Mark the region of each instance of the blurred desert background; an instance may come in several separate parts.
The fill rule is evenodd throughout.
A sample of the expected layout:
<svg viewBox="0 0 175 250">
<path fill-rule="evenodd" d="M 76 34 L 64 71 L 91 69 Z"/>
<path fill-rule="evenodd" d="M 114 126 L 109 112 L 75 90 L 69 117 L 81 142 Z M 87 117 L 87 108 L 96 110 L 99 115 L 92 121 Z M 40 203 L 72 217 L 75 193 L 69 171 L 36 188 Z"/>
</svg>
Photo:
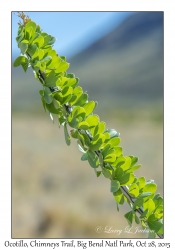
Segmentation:
<svg viewBox="0 0 175 250">
<path fill-rule="evenodd" d="M 12 68 L 12 238 L 146 238 L 147 234 L 140 233 L 134 234 L 125 233 L 125 229 L 128 225 L 123 215 L 130 210 L 127 204 L 119 207 L 121 211 L 117 212 L 115 201 L 110 190 L 110 181 L 102 176 L 97 178 L 94 171 L 87 163 L 80 160 L 81 154 L 77 147 L 76 141 L 72 139 L 72 143 L 69 147 L 65 144 L 63 127 L 59 129 L 56 116 L 54 116 L 54 125 L 50 119 L 49 114 L 44 112 L 38 92 L 41 88 L 40 84 L 35 80 L 31 69 L 25 74 L 21 68 Z M 142 167 L 134 173 L 137 177 L 145 176 L 147 180 L 153 179 L 158 186 L 157 192 L 163 195 L 163 12 L 136 12 L 126 18 L 109 32 L 75 55 L 69 58 L 70 66 L 68 72 L 73 73 L 80 78 L 79 84 L 89 95 L 89 100 L 99 101 L 95 112 L 99 115 L 101 120 L 106 122 L 107 128 L 115 128 L 121 135 L 121 144 L 125 155 L 132 155 L 137 156 Z M 99 232 L 94 231 L 98 225 L 104 229 L 108 226 L 115 230 L 122 230 L 122 234 Z M 12 62 L 20 54 L 12 53 Z M 42 18 L 39 24 L 42 28 Z M 134 224 L 133 229 L 138 226 Z M 60 33 L 57 36 L 58 42 Z"/>
</svg>

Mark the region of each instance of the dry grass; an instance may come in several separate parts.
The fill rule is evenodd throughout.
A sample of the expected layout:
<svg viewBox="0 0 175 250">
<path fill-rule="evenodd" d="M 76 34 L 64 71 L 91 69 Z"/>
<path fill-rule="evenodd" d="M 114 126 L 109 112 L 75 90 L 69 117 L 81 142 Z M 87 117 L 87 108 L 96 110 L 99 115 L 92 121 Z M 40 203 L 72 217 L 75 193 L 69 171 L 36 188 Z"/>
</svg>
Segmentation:
<svg viewBox="0 0 175 250">
<path fill-rule="evenodd" d="M 138 234 L 129 234 L 124 231 L 127 223 L 123 216 L 129 209 L 128 205 L 122 206 L 119 213 L 117 212 L 115 202 L 110 192 L 109 181 L 102 176 L 97 178 L 93 170 L 87 163 L 80 160 L 81 153 L 78 151 L 76 141 L 72 141 L 72 145 L 69 147 L 65 144 L 63 132 L 63 128 L 59 129 L 56 123 L 54 126 L 47 116 L 25 116 L 22 114 L 14 114 L 12 121 L 12 237 L 17 238 L 92 238 L 143 238 L 148 236 L 142 233 Z M 117 128 L 121 132 L 122 144 L 125 155 L 138 155 L 143 167 L 135 173 L 138 176 L 146 176 L 147 179 L 154 179 L 158 185 L 158 190 L 162 195 L 163 156 L 162 126 L 149 120 L 136 120 L 130 123 L 124 123 L 113 118 L 108 121 L 107 128 Z M 94 229 L 98 226 L 106 227 L 110 226 L 115 230 L 122 230 L 122 234 L 102 232 L 98 234 Z"/>
</svg>

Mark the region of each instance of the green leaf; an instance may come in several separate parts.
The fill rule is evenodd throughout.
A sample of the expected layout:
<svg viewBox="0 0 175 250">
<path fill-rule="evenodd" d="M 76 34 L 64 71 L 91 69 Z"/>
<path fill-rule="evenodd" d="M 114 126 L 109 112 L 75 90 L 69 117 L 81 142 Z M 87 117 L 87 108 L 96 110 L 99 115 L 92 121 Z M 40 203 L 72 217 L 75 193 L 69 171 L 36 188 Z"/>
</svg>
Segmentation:
<svg viewBox="0 0 175 250">
<path fill-rule="evenodd" d="M 164 198 L 160 197 L 160 194 L 156 194 L 153 199 L 154 202 L 156 207 L 160 205 L 163 205 L 163 199 Z"/>
<path fill-rule="evenodd" d="M 51 50 L 47 50 L 47 53 L 46 51 L 45 56 L 51 56 L 52 58 L 57 57 L 59 57 L 61 61 L 61 58 L 58 56 L 56 50 L 50 49 Z M 49 66 L 50 64 L 52 62 L 49 62 Z M 43 47 L 42 49 L 44 49 Z"/>
<path fill-rule="evenodd" d="M 71 79 L 71 78 L 75 78 L 75 75 L 73 73 L 69 73 L 68 75 L 67 73 L 67 77 Z"/>
<path fill-rule="evenodd" d="M 80 107 L 75 107 L 68 117 L 68 122 L 76 122 L 78 126 L 78 123 L 84 120 L 85 116 L 85 112 L 84 108 Z"/>
<path fill-rule="evenodd" d="M 155 201 L 156 200 L 160 198 L 161 198 L 160 193 L 159 193 L 155 195 L 153 200 Z"/>
<path fill-rule="evenodd" d="M 40 69 L 43 73 L 44 72 L 46 68 L 46 64 L 43 62 L 41 62 Z"/>
<path fill-rule="evenodd" d="M 18 57 L 17 57 L 13 64 L 14 67 L 18 67 L 17 66 L 21 65 L 24 71 L 26 72 L 28 68 L 29 63 L 27 58 L 24 56 L 20 56 Z"/>
<path fill-rule="evenodd" d="M 41 33 L 41 29 L 39 25 L 37 25 L 36 28 L 36 32 Z"/>
<path fill-rule="evenodd" d="M 23 68 L 24 72 L 26 72 L 28 68 L 28 63 L 24 64 L 21 64 L 22 68 Z"/>
<path fill-rule="evenodd" d="M 27 64 L 28 66 L 28 59 L 24 56 L 20 56 L 18 57 L 17 57 L 13 64 L 14 67 L 17 67 L 21 65 L 22 64 Z"/>
<path fill-rule="evenodd" d="M 135 209 L 139 208 L 143 206 L 143 199 L 139 197 L 137 197 L 137 199 L 135 201 L 133 205 L 133 209 Z"/>
<path fill-rule="evenodd" d="M 64 116 L 62 115 L 58 117 L 58 120 L 60 125 L 64 124 L 64 123 L 66 120 Z"/>
<path fill-rule="evenodd" d="M 142 166 L 140 165 L 136 165 L 138 166 L 134 166 L 128 169 L 127 172 L 129 173 L 134 171 L 140 168 Z"/>
<path fill-rule="evenodd" d="M 104 133 L 104 131 L 106 126 L 105 122 L 99 122 L 95 127 L 91 129 L 92 135 L 95 136 L 95 135 Z M 106 138 L 107 133 L 104 134 L 105 138 Z"/>
<path fill-rule="evenodd" d="M 36 31 L 30 40 L 30 43 L 32 43 L 36 38 L 40 36 L 40 32 L 38 32 Z"/>
<path fill-rule="evenodd" d="M 143 192 L 145 193 L 141 193 L 138 198 L 144 198 L 149 196 L 153 193 L 149 192 Z"/>
<path fill-rule="evenodd" d="M 160 205 L 156 207 L 155 212 L 158 213 L 162 213 L 163 211 L 163 205 Z M 155 203 L 154 202 L 154 204 L 155 204 Z"/>
<path fill-rule="evenodd" d="M 147 179 L 146 184 L 148 184 L 154 183 L 154 180 L 150 179 L 152 180 L 148 180 Z"/>
<path fill-rule="evenodd" d="M 40 35 L 40 36 L 37 37 L 33 42 L 33 44 L 36 44 L 38 48 L 41 48 L 44 43 L 44 37 Z"/>
<path fill-rule="evenodd" d="M 83 91 L 81 87 L 77 86 L 78 87 L 75 87 L 73 91 L 73 95 L 70 101 L 69 102 L 72 107 L 77 100 L 78 100 L 81 95 L 82 95 Z"/>
<path fill-rule="evenodd" d="M 124 174 L 119 178 L 121 179 L 118 179 L 120 183 L 120 185 L 123 185 L 121 186 L 125 185 L 129 185 L 129 182 L 131 178 L 132 174 L 128 173 Z"/>
<path fill-rule="evenodd" d="M 73 93 L 78 96 L 78 99 L 79 97 L 83 92 L 83 91 L 82 87 L 78 86 L 74 88 L 74 92 Z M 79 94 L 80 94 L 80 95 L 79 96 Z"/>
<path fill-rule="evenodd" d="M 42 37 L 43 35 L 44 41 L 43 47 L 47 46 L 50 40 L 51 40 L 51 36 L 46 33 L 41 33 Z"/>
<path fill-rule="evenodd" d="M 68 78 L 66 85 L 69 86 L 75 87 L 78 83 L 78 78 L 69 78 L 71 79 Z M 69 73 L 67 76 L 67 78 L 69 74 L 70 75 Z"/>
<path fill-rule="evenodd" d="M 124 202 L 124 196 L 121 190 L 119 189 L 118 191 L 113 193 L 115 201 L 120 204 L 122 205 Z"/>
<path fill-rule="evenodd" d="M 106 132 L 110 134 L 110 138 L 118 137 L 121 135 L 114 129 L 108 129 L 104 132 Z"/>
<path fill-rule="evenodd" d="M 90 115 L 93 111 L 95 107 L 95 102 L 94 101 L 90 101 L 84 105 L 83 108 L 85 109 L 86 115 L 86 116 Z"/>
<path fill-rule="evenodd" d="M 53 98 L 53 104 L 56 109 L 59 109 L 60 108 L 60 104 L 57 100 Z"/>
<path fill-rule="evenodd" d="M 115 170 L 115 175 L 116 179 L 120 180 L 120 177 L 121 179 L 124 174 L 124 171 L 119 167 L 118 166 Z"/>
<path fill-rule="evenodd" d="M 111 141 L 107 142 L 112 146 L 110 147 L 116 147 L 120 142 L 120 138 L 119 137 L 115 137 L 109 140 Z"/>
<path fill-rule="evenodd" d="M 55 43 L 56 39 L 55 37 L 51 36 L 50 37 L 50 41 L 49 39 L 48 45 L 53 45 Z"/>
<path fill-rule="evenodd" d="M 49 111 L 50 113 L 55 114 L 60 114 L 60 109 L 55 108 L 55 106 L 53 102 L 49 103 L 51 104 L 46 103 L 46 107 Z"/>
<path fill-rule="evenodd" d="M 62 90 L 62 94 L 63 98 L 61 102 L 63 104 L 67 103 L 71 98 L 72 96 L 73 91 L 72 87 L 66 86 L 68 87 L 66 87 Z"/>
<path fill-rule="evenodd" d="M 84 142 L 83 138 L 81 138 L 81 135 L 78 135 L 78 140 L 77 141 L 78 147 L 81 152 L 85 153 Z"/>
<path fill-rule="evenodd" d="M 17 43 L 21 42 L 22 41 L 24 37 L 24 34 L 23 29 L 21 32 L 16 38 Z"/>
<path fill-rule="evenodd" d="M 84 121 L 82 123 L 81 121 L 78 125 L 78 128 L 83 130 L 87 130 L 89 127 L 88 123 Z"/>
<path fill-rule="evenodd" d="M 103 166 L 103 156 L 100 152 L 99 154 L 99 161 L 101 166 Z"/>
<path fill-rule="evenodd" d="M 148 222 L 147 222 L 150 229 L 155 231 L 155 233 L 159 233 L 162 234 L 163 232 L 163 226 L 162 222 L 158 221 L 157 222 L 157 218 L 156 221 L 154 215 L 150 215 L 149 219 L 148 217 Z"/>
<path fill-rule="evenodd" d="M 111 171 L 109 169 L 103 168 L 102 172 L 104 176 L 105 177 L 110 179 L 111 177 Z"/>
<path fill-rule="evenodd" d="M 119 207 L 117 201 L 116 204 L 117 210 L 119 213 Z"/>
<path fill-rule="evenodd" d="M 43 107 L 46 113 L 46 104 L 44 100 L 44 98 L 45 97 L 41 96 L 41 99 Z"/>
<path fill-rule="evenodd" d="M 66 123 L 64 123 L 64 132 L 66 144 L 69 146 L 71 144 L 71 140 L 69 135 L 68 132 Z"/>
<path fill-rule="evenodd" d="M 39 71 L 41 67 L 41 63 L 39 61 L 36 61 L 35 65 L 34 63 L 34 69 L 37 73 Z"/>
<path fill-rule="evenodd" d="M 87 93 L 83 93 L 79 98 L 74 104 L 76 106 L 82 106 L 84 107 L 83 108 L 85 107 L 82 105 L 85 105 L 84 104 L 88 99 L 88 94 Z"/>
<path fill-rule="evenodd" d="M 61 92 L 58 92 L 54 93 L 54 98 L 61 103 L 62 103 L 63 99 L 62 93 Z"/>
<path fill-rule="evenodd" d="M 90 128 L 94 127 L 98 124 L 99 120 L 99 117 L 96 115 L 91 115 L 86 118 L 86 122 L 88 123 L 89 127 Z"/>
<path fill-rule="evenodd" d="M 140 219 L 147 217 L 149 211 L 148 210 L 147 208 L 142 214 L 141 213 Z"/>
<path fill-rule="evenodd" d="M 33 59 L 38 56 L 39 50 L 36 44 L 29 44 L 27 51 L 27 52 L 32 58 Z"/>
<path fill-rule="evenodd" d="M 49 44 L 50 46 L 49 42 L 52 38 L 52 36 L 44 32 L 39 32 L 41 35 L 42 36 L 44 37 L 44 45 L 42 45 L 47 47 Z"/>
<path fill-rule="evenodd" d="M 74 139 L 78 139 L 78 135 L 79 135 L 78 131 L 75 129 L 74 129 L 70 131 L 71 135 Z"/>
<path fill-rule="evenodd" d="M 129 193 L 135 197 L 137 197 L 139 194 L 139 188 L 136 183 L 133 183 L 129 188 Z"/>
<path fill-rule="evenodd" d="M 53 59 L 51 60 L 47 63 L 47 68 L 50 69 L 56 69 L 59 65 L 61 60 L 60 57 L 56 56 L 53 57 L 49 56 Z"/>
<path fill-rule="evenodd" d="M 63 60 L 61 61 L 66 61 L 66 57 L 65 56 L 61 56 L 59 57 Z"/>
<path fill-rule="evenodd" d="M 28 34 L 29 35 L 28 39 L 30 39 L 34 34 L 36 30 L 36 23 L 32 21 L 29 21 L 25 26 L 25 30 Z"/>
<path fill-rule="evenodd" d="M 43 90 L 39 90 L 39 94 L 42 96 L 44 96 L 44 91 Z"/>
<path fill-rule="evenodd" d="M 29 42 L 26 40 L 21 41 L 18 45 L 18 46 L 20 49 L 23 55 L 24 53 L 25 55 L 26 50 L 27 52 L 28 44 Z"/>
<path fill-rule="evenodd" d="M 154 210 L 155 209 L 155 205 L 152 199 L 147 200 L 149 201 L 143 203 L 143 207 L 145 211 L 147 208 L 149 212 L 148 211 L 148 215 L 152 215 L 151 214 Z"/>
<path fill-rule="evenodd" d="M 131 158 L 126 156 L 125 159 L 125 161 L 120 167 L 125 171 L 130 168 L 131 164 Z"/>
<path fill-rule="evenodd" d="M 125 183 L 125 185 L 129 185 L 133 183 L 135 179 L 135 177 L 133 173 L 129 173 L 130 175 L 129 174 L 129 178 L 128 182 Z M 127 174 L 127 173 L 126 172 L 126 174 Z"/>
<path fill-rule="evenodd" d="M 68 78 L 64 76 L 61 76 L 59 79 L 59 85 L 58 83 L 59 87 L 64 88 L 62 87 L 67 87 L 68 85 L 67 86 Z"/>
<path fill-rule="evenodd" d="M 141 177 L 137 179 L 137 182 L 140 190 L 141 189 L 145 186 L 146 181 L 145 177 Z"/>
<path fill-rule="evenodd" d="M 137 163 L 138 159 L 137 157 L 130 156 L 131 160 L 131 167 L 132 167 Z"/>
<path fill-rule="evenodd" d="M 52 102 L 53 98 L 51 94 L 51 92 L 49 88 L 48 87 L 44 87 L 43 91 L 44 89 L 44 99 L 47 104 L 50 104 Z"/>
<path fill-rule="evenodd" d="M 48 87 L 52 87 L 56 86 L 56 82 L 58 78 L 59 77 L 55 75 L 55 71 L 53 70 L 48 74 L 46 74 L 45 79 L 45 81 Z"/>
<path fill-rule="evenodd" d="M 136 212 L 134 215 L 135 217 L 135 221 L 138 225 L 140 222 L 140 221 L 137 215 L 136 216 Z"/>
<path fill-rule="evenodd" d="M 120 187 L 120 185 L 119 181 L 115 180 L 111 180 L 111 186 L 110 191 L 113 193 L 118 191 Z"/>
<path fill-rule="evenodd" d="M 116 157 L 118 157 L 122 155 L 122 147 L 116 146 L 114 148 Z M 117 137 L 116 139 L 118 139 Z"/>
<path fill-rule="evenodd" d="M 158 219 L 159 218 L 163 216 L 163 205 L 160 205 L 156 207 L 155 211 L 155 215 Z"/>
<path fill-rule="evenodd" d="M 46 63 L 46 64 L 52 60 L 52 57 L 50 56 L 46 56 L 43 58 L 42 54 L 40 57 L 44 59 L 40 60 L 40 62 L 42 62 Z M 42 53 L 44 56 L 44 54 L 43 50 L 39 49 L 39 53 Z"/>
<path fill-rule="evenodd" d="M 143 189 L 143 192 L 148 192 L 155 193 L 157 189 L 157 185 L 153 183 L 148 183 L 150 184 L 146 184 Z"/>
<path fill-rule="evenodd" d="M 102 171 L 96 171 L 96 176 L 99 177 L 101 175 Z"/>
<path fill-rule="evenodd" d="M 73 128 L 77 128 L 78 124 L 79 124 L 79 120 L 76 118 L 75 118 L 70 121 L 69 119 L 68 122 L 69 126 Z"/>
<path fill-rule="evenodd" d="M 102 151 L 103 158 L 104 158 L 108 155 L 110 154 L 114 154 L 115 152 L 115 150 L 111 148 L 109 144 L 105 145 L 105 146 Z"/>
<path fill-rule="evenodd" d="M 98 158 L 95 154 L 95 153 L 91 151 L 87 151 L 88 159 L 88 161 L 91 167 L 94 168 L 98 168 L 99 164 L 99 162 Z"/>
<path fill-rule="evenodd" d="M 102 145 L 103 145 L 105 138 L 106 137 L 102 134 L 99 134 L 97 135 L 92 139 L 90 147 L 90 150 L 95 151 L 95 150 L 99 150 Z"/>
<path fill-rule="evenodd" d="M 121 165 L 125 163 L 125 157 L 121 156 L 120 156 L 118 157 L 117 157 L 115 162 L 111 164 L 113 167 L 117 168 L 121 166 Z"/>
<path fill-rule="evenodd" d="M 113 162 L 116 160 L 116 155 L 114 154 L 109 154 L 104 158 L 104 162 L 112 163 Z"/>
<path fill-rule="evenodd" d="M 131 211 L 127 213 L 123 216 L 127 219 L 127 220 L 130 226 L 132 225 L 133 217 L 133 212 Z"/>
<path fill-rule="evenodd" d="M 90 145 L 90 139 L 86 133 L 84 133 L 80 135 L 84 140 L 85 143 L 88 148 Z"/>
<path fill-rule="evenodd" d="M 18 33 L 17 33 L 19 37 L 24 31 L 24 26 L 20 25 L 18 29 Z"/>
<path fill-rule="evenodd" d="M 57 67 L 55 71 L 56 73 L 65 72 L 69 67 L 69 63 L 65 62 L 61 62 L 58 67 Z"/>
<path fill-rule="evenodd" d="M 88 160 L 88 156 L 87 153 L 84 153 L 81 157 L 81 161 L 85 161 Z"/>
</svg>

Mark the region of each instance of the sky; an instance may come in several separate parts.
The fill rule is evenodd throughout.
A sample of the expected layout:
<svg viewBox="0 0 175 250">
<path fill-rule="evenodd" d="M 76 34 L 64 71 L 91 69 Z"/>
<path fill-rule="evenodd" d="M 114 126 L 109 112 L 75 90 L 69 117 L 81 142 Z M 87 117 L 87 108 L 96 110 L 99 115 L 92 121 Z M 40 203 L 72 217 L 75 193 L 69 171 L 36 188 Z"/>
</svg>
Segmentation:
<svg viewBox="0 0 175 250">
<path fill-rule="evenodd" d="M 59 55 L 63 55 L 70 58 L 87 47 L 100 38 L 111 31 L 130 15 L 134 14 L 134 12 L 25 12 L 32 20 L 39 24 L 43 31 L 51 35 L 56 37 L 56 41 L 54 45 L 54 49 L 56 50 Z M 12 12 L 12 54 L 15 55 L 20 52 L 17 46 L 15 38 L 17 33 L 18 25 L 20 18 Z"/>
</svg>

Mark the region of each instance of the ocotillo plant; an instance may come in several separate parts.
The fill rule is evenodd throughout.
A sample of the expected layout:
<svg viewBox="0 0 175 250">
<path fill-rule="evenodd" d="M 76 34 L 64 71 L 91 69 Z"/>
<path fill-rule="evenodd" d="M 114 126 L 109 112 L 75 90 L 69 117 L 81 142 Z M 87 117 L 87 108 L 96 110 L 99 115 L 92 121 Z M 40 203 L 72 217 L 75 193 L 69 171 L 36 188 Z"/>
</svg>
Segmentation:
<svg viewBox="0 0 175 250">
<path fill-rule="evenodd" d="M 77 140 L 79 150 L 83 153 L 81 159 L 83 161 L 88 161 L 90 166 L 93 168 L 97 177 L 101 175 L 109 179 L 111 185 L 110 190 L 117 205 L 117 210 L 119 210 L 118 204 L 122 205 L 125 201 L 129 204 L 130 210 L 124 215 L 130 226 L 134 219 L 137 224 L 141 223 L 142 227 L 149 229 L 149 233 L 148 237 L 158 237 L 163 238 L 163 200 L 160 194 L 156 194 L 157 186 L 153 180 L 147 182 L 144 176 L 137 178 L 134 172 L 142 166 L 137 164 L 138 158 L 134 156 L 125 156 L 120 145 L 120 134 L 114 129 L 106 129 L 106 125 L 94 112 L 97 102 L 93 101 L 88 101 L 88 94 L 83 91 L 82 87 L 78 86 L 79 79 L 73 74 L 69 74 L 65 71 L 69 68 L 69 64 L 64 56 L 59 56 L 53 48 L 53 45 L 56 39 L 52 36 L 41 30 L 40 26 L 33 21 L 22 12 L 17 14 L 23 20 L 19 24 L 18 33 L 16 39 L 19 48 L 21 52 L 20 56 L 16 58 L 13 65 L 16 67 L 21 65 L 25 73 L 29 67 L 32 67 L 35 77 L 40 83 L 42 88 L 39 92 L 44 110 L 49 112 L 52 119 L 52 114 L 57 114 L 59 125 L 63 125 L 64 129 L 65 141 L 69 147 L 72 138 Z M 69 135 L 68 126 L 72 127 Z"/>
</svg>

